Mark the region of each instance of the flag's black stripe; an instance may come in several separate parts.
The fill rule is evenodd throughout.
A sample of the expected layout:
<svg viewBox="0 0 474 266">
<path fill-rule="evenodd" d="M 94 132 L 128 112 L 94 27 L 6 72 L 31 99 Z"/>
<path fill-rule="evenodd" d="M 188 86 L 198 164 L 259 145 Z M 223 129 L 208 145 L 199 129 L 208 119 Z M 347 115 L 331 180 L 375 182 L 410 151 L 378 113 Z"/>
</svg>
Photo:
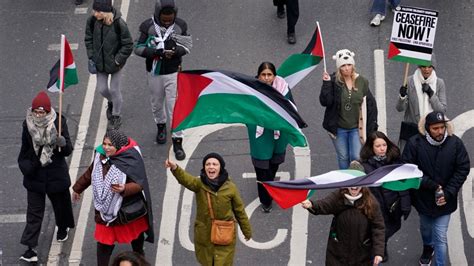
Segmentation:
<svg viewBox="0 0 474 266">
<path fill-rule="evenodd" d="M 433 49 L 432 48 L 424 47 L 417 46 L 403 43 L 393 42 L 392 42 L 396 47 L 400 49 L 414 51 L 422 53 L 431 54 Z"/>
<path fill-rule="evenodd" d="M 55 84 L 58 81 L 59 77 L 60 60 L 59 59 L 50 71 L 50 79 L 48 83 L 47 88 L 49 88 Z"/>
<path fill-rule="evenodd" d="M 305 49 L 302 53 L 305 54 L 311 54 L 311 53 L 317 42 L 317 38 L 319 30 L 319 27 L 317 27 L 316 30 L 313 35 L 310 41 Z"/>
</svg>

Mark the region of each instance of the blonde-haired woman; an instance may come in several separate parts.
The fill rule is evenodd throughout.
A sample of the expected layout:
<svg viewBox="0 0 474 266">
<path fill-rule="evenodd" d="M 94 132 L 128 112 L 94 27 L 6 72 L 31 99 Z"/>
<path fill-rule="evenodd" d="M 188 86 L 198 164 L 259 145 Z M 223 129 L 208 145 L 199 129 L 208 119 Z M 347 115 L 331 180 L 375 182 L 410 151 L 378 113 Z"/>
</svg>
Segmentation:
<svg viewBox="0 0 474 266">
<path fill-rule="evenodd" d="M 92 14 L 87 21 L 85 37 L 85 43 L 89 60 L 89 65 L 95 65 L 97 74 L 97 88 L 103 97 L 108 100 L 107 113 L 107 117 L 109 121 L 108 129 L 118 129 L 121 124 L 121 110 L 123 101 L 120 89 L 121 71 L 133 49 L 133 41 L 129 30 L 126 23 L 121 17 L 121 13 L 113 7 L 110 0 L 94 0 Z M 111 76 L 110 87 L 108 85 L 109 74 Z M 91 73 L 95 74 L 93 70 Z"/>
<path fill-rule="evenodd" d="M 319 98 L 321 105 L 326 107 L 323 123 L 323 127 L 328 131 L 336 150 L 339 169 L 347 169 L 350 162 L 359 158 L 359 153 L 366 136 L 378 128 L 377 121 L 377 109 L 376 102 L 370 91 L 368 79 L 356 72 L 354 57 L 355 54 L 349 50 L 344 49 L 338 51 L 333 57 L 336 62 L 337 71 L 331 75 L 326 72 L 323 73 L 323 82 Z"/>
</svg>

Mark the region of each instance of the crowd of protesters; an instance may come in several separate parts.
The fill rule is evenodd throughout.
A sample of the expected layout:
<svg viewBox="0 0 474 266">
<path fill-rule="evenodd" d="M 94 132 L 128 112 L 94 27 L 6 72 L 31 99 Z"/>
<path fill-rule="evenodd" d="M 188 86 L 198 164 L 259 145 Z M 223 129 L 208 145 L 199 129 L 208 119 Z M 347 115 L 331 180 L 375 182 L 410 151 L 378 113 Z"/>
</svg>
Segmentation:
<svg viewBox="0 0 474 266">
<path fill-rule="evenodd" d="M 138 143 L 121 130 L 121 109 L 123 102 L 120 83 L 123 69 L 132 52 L 144 58 L 154 121 L 157 127 L 156 142 L 161 145 L 167 142 L 168 134 L 167 124 L 171 121 L 177 94 L 177 73 L 181 71 L 182 57 L 188 54 L 193 46 L 186 22 L 177 16 L 177 8 L 172 0 L 158 0 L 152 17 L 140 23 L 137 37 L 134 43 L 128 26 L 110 0 L 94 0 L 92 4 L 93 12 L 86 22 L 85 41 L 91 74 L 97 74 L 97 89 L 107 100 L 107 131 L 95 152 L 91 164 L 72 186 L 72 199 L 69 190 L 71 186 L 66 159 L 72 152 L 73 147 L 69 135 L 66 118 L 56 113 L 47 94 L 42 91 L 34 98 L 23 123 L 22 143 L 17 162 L 24 177 L 23 184 L 27 191 L 27 221 L 20 242 L 28 248 L 19 259 L 28 262 L 38 262 L 36 249 L 45 210 L 45 197 L 52 202 L 57 229 L 56 241 L 62 242 L 68 240 L 69 232 L 75 225 L 71 201 L 78 201 L 89 186 L 93 193 L 97 265 L 148 265 L 144 248 L 144 241 L 153 243 L 155 239 L 152 198 L 143 158 Z M 409 163 L 416 164 L 423 173 L 419 189 L 407 191 L 393 191 L 380 187 L 353 187 L 337 189 L 322 199 L 312 198 L 301 202 L 301 206 L 314 215 L 333 215 L 326 250 L 326 265 L 378 265 L 389 260 L 388 241 L 402 227 L 402 219 L 407 220 L 413 205 L 418 212 L 423 249 L 419 261 L 420 265 L 430 265 L 434 256 L 437 265 L 445 265 L 447 258 L 447 230 L 451 214 L 457 209 L 457 195 L 470 171 L 469 157 L 462 141 L 453 134 L 453 125 L 446 115 L 446 90 L 444 81 L 436 76 L 434 56 L 430 66 L 420 66 L 400 89 L 395 109 L 404 113 L 398 146 L 383 133 L 377 130 L 377 105 L 366 78 L 356 71 L 355 52 L 343 48 L 333 56 L 336 66 L 334 74 L 323 72 L 319 101 L 325 109 L 323 124 L 334 146 L 339 169 L 355 169 L 368 174 L 385 165 Z M 203 158 L 200 175 L 196 178 L 169 158 L 164 163 L 181 185 L 195 193 L 197 207 L 194 236 L 195 256 L 201 265 L 233 265 L 237 240 L 235 227 L 230 243 L 218 245 L 211 237 L 214 220 L 232 221 L 238 224 L 246 241 L 252 239 L 252 228 L 238 187 L 227 172 L 224 157 L 212 151 Z M 288 141 L 285 133 L 255 125 L 247 125 L 251 159 L 259 182 L 257 190 L 263 214 L 272 212 L 272 197 L 260 182 L 273 181 L 280 164 L 284 162 Z M 262 62 L 258 68 L 256 78 L 281 94 L 294 104 L 288 83 L 278 75 L 274 63 Z M 290 44 L 296 43 L 295 28 L 299 13 L 297 0 L 274 0 L 278 18 L 288 18 L 287 38 Z M 170 135 L 176 160 L 181 161 L 187 157 L 182 145 L 184 134 L 181 130 Z M 373 1 L 372 10 L 374 17 L 370 24 L 378 27 L 385 17 L 386 0 Z M 133 251 L 123 252 L 111 258 L 116 243 L 129 243 Z M 389 2 L 394 9 L 400 5 L 400 1 L 393 0 Z M 75 0 L 76 5 L 84 4 L 82 0 Z"/>
</svg>

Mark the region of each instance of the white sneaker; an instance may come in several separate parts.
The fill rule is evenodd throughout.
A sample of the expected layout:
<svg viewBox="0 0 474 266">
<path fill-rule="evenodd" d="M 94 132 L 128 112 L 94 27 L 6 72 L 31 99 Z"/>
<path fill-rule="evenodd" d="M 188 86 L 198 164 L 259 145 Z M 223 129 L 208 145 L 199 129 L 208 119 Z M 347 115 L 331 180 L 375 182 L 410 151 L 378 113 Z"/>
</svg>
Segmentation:
<svg viewBox="0 0 474 266">
<path fill-rule="evenodd" d="M 376 14 L 370 23 L 371 26 L 379 26 L 382 20 L 383 21 L 385 18 L 385 16 L 378 14 Z"/>
</svg>

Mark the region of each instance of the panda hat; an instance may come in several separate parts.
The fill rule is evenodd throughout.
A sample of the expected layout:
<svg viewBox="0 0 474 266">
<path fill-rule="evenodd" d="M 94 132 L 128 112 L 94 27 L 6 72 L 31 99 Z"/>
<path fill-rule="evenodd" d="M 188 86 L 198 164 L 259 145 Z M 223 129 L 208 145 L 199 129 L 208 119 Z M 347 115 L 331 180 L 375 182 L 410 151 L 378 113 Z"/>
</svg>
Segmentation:
<svg viewBox="0 0 474 266">
<path fill-rule="evenodd" d="M 336 65 L 337 69 L 346 64 L 356 65 L 354 59 L 355 53 L 347 49 L 343 49 L 338 51 L 337 51 L 335 55 L 332 56 L 333 60 L 336 60 Z"/>
</svg>

